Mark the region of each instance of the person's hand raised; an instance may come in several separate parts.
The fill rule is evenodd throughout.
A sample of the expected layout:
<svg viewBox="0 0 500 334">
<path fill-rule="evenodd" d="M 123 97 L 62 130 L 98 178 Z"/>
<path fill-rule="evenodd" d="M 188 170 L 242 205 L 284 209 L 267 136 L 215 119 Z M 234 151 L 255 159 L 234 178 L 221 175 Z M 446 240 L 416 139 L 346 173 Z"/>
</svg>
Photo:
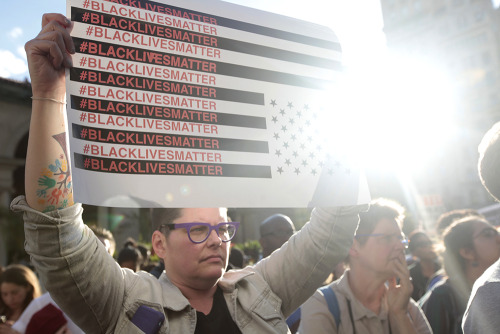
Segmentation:
<svg viewBox="0 0 500 334">
<path fill-rule="evenodd" d="M 28 64 L 31 80 L 33 95 L 35 97 L 52 98 L 58 100 L 63 100 L 65 93 L 65 73 L 64 68 L 72 66 L 71 54 L 75 54 L 75 49 L 74 44 L 70 36 L 70 32 L 72 24 L 64 15 L 51 13 L 52 14 L 44 14 L 42 20 L 42 29 L 37 37 L 27 42 L 25 48 L 27 54 Z"/>
<path fill-rule="evenodd" d="M 402 314 L 406 314 L 410 297 L 413 291 L 413 286 L 410 278 L 410 274 L 405 261 L 404 254 L 393 261 L 395 276 L 388 280 L 388 289 L 386 294 L 389 313 L 393 315 Z M 399 285 L 397 285 L 397 279 L 399 279 Z"/>
</svg>

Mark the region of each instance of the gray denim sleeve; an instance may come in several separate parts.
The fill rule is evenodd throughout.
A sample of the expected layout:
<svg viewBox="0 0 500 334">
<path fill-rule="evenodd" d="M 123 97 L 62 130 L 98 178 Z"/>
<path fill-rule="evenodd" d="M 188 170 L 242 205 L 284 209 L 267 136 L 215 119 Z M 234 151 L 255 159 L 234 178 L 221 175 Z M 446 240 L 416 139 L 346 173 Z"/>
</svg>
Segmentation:
<svg viewBox="0 0 500 334">
<path fill-rule="evenodd" d="M 42 213 L 29 207 L 23 195 L 11 201 L 11 209 L 15 212 L 23 212 L 25 235 L 26 239 L 25 248 L 42 282 L 53 298 L 63 311 L 81 328 L 88 333 L 106 333 L 118 317 L 118 313 L 124 297 L 124 282 L 120 268 L 93 233 L 82 221 L 82 214 L 83 210 L 80 203 L 67 208 L 46 213 Z"/>
</svg>

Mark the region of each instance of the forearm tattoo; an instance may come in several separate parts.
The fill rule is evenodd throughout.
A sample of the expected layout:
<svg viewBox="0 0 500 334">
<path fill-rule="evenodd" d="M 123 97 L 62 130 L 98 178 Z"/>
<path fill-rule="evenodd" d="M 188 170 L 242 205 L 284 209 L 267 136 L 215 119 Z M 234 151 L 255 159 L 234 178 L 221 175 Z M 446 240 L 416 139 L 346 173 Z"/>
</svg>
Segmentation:
<svg viewBox="0 0 500 334">
<path fill-rule="evenodd" d="M 63 151 L 59 158 L 55 159 L 54 163 L 43 169 L 40 177 L 38 180 L 38 187 L 37 191 L 38 203 L 46 207 L 45 208 L 44 212 L 46 212 L 64 208 L 73 204 L 73 197 L 71 171 L 68 159 L 68 155 L 66 141 L 66 133 L 62 133 L 52 136 L 60 145 Z"/>
</svg>

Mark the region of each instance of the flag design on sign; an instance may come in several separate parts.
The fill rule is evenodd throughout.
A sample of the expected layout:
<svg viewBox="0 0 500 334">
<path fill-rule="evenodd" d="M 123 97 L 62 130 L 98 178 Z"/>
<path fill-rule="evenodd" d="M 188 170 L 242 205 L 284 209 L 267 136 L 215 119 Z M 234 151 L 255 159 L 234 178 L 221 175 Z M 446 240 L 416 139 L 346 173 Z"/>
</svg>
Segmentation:
<svg viewBox="0 0 500 334">
<path fill-rule="evenodd" d="M 217 3 L 221 10 L 213 11 L 205 2 L 153 1 L 141 0 L 116 2 L 97 0 L 69 0 L 68 12 L 75 25 L 72 34 L 77 53 L 74 57 L 75 66 L 68 73 L 68 116 L 74 179 L 80 184 L 92 173 L 103 187 L 108 175 L 116 180 L 118 175 L 145 176 L 168 175 L 177 176 L 168 180 L 157 178 L 158 182 L 179 182 L 177 177 L 196 176 L 200 179 L 235 178 L 251 181 L 256 179 L 269 180 L 289 178 L 319 179 L 346 171 L 339 159 L 334 158 L 316 124 L 323 110 L 314 98 L 330 86 L 341 69 L 341 48 L 336 36 L 327 28 L 265 12 L 257 12 L 233 4 Z"/>
<path fill-rule="evenodd" d="M 268 105 L 270 115 L 269 127 L 272 134 L 272 139 L 270 145 L 270 152 L 274 157 L 273 176 L 288 176 L 293 175 L 298 177 L 303 176 L 318 176 L 325 167 L 327 175 L 333 176 L 336 173 L 350 173 L 350 168 L 346 166 L 342 161 L 334 156 L 328 145 L 328 139 L 320 127 L 322 110 L 317 110 L 308 104 L 301 105 L 290 101 L 281 101 L 278 99 L 271 99 Z"/>
</svg>

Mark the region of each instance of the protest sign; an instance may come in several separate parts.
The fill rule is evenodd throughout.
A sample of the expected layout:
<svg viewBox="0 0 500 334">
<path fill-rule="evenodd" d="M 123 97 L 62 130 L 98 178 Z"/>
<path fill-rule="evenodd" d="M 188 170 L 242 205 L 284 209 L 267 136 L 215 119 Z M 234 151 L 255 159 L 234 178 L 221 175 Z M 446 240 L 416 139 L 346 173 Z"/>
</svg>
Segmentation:
<svg viewBox="0 0 500 334">
<path fill-rule="evenodd" d="M 279 15 L 219 1 L 205 1 L 67 0 L 68 15 L 74 23 L 72 34 L 77 52 L 73 57 L 74 67 L 67 72 L 68 125 L 71 151 L 70 156 L 76 201 L 95 205 L 137 207 L 195 207 L 220 206 L 243 207 L 293 207 L 347 205 L 370 200 L 365 179 L 359 169 L 349 165 L 328 143 L 318 125 L 325 124 L 327 115 L 339 111 L 332 108 L 335 97 L 330 95 L 341 68 L 341 47 L 334 33 L 325 27 Z"/>
</svg>

